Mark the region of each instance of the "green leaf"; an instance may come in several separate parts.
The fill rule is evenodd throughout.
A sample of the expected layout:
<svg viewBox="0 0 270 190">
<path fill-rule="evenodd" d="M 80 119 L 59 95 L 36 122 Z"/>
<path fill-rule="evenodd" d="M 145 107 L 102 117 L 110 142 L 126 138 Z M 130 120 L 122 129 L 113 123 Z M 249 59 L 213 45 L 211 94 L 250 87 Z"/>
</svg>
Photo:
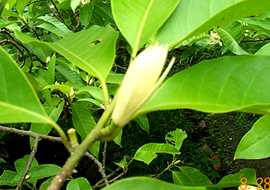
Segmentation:
<svg viewBox="0 0 270 190">
<path fill-rule="evenodd" d="M 50 185 L 53 178 L 51 178 L 53 177 L 49 178 L 42 182 L 42 183 L 39 188 L 39 190 L 47 190 L 49 188 L 49 184 Z"/>
<path fill-rule="evenodd" d="M 158 110 L 179 109 L 192 109 L 205 112 L 214 113 L 222 113 L 235 111 L 239 111 L 259 113 L 269 113 L 270 105 L 270 98 L 269 94 L 270 80 L 269 76 L 270 72 L 269 57 L 265 56 L 237 56 L 233 57 L 224 57 L 216 59 L 204 61 L 203 62 L 176 74 L 167 80 L 153 95 L 148 102 L 144 105 L 140 111 L 142 113 Z"/>
<path fill-rule="evenodd" d="M 77 178 L 70 181 L 67 185 L 67 190 L 92 190 L 92 188 L 89 183 L 87 179 L 83 177 L 79 177 L 81 178 Z"/>
<path fill-rule="evenodd" d="M 188 186 L 207 186 L 212 184 L 211 182 L 206 175 L 202 174 L 198 169 L 186 166 L 181 166 L 183 167 L 179 167 L 180 171 L 174 171 L 172 172 L 173 176 L 173 180 L 175 184 L 179 185 Z M 239 181 L 238 182 L 239 184 Z"/>
<path fill-rule="evenodd" d="M 100 79 L 101 80 L 105 81 L 112 67 L 114 61 L 116 40 L 117 40 L 118 34 L 110 26 L 105 27 L 93 26 L 87 30 L 83 30 L 77 33 L 72 33 L 67 35 L 62 39 L 56 42 L 52 43 L 43 42 L 32 38 L 24 34 L 17 31 L 15 33 L 16 38 L 17 38 L 24 43 L 29 43 L 41 46 L 45 48 L 48 47 L 65 57 L 65 58 L 78 67 L 88 73 Z"/>
<path fill-rule="evenodd" d="M 55 122 L 57 121 L 61 114 L 63 110 L 64 106 L 64 101 L 60 100 L 57 98 L 55 98 L 51 103 L 47 103 L 46 101 L 45 105 L 44 105 L 50 118 Z M 46 124 L 35 123 L 31 125 L 31 129 L 30 130 L 37 133 L 47 135 L 52 129 L 52 127 L 50 125 Z M 34 139 L 30 138 L 30 144 L 33 145 L 34 143 Z"/>
<path fill-rule="evenodd" d="M 165 138 L 166 142 L 171 144 L 175 146 L 176 149 L 180 150 L 181 147 L 183 142 L 187 137 L 187 136 L 186 132 L 180 129 L 176 129 L 175 131 L 170 131 L 172 132 L 167 133 Z"/>
<path fill-rule="evenodd" d="M 18 13 L 22 15 L 24 11 L 25 6 L 31 1 L 29 0 L 17 0 L 16 3 L 16 8 L 18 12 Z"/>
<path fill-rule="evenodd" d="M 94 98 L 94 99 L 99 101 L 100 102 L 104 102 L 104 96 L 101 88 L 93 86 L 84 86 L 86 87 L 82 87 L 78 89 L 77 94 L 87 94 Z"/>
<path fill-rule="evenodd" d="M 179 4 L 180 0 L 172 0 L 168 1 L 160 0 L 112 0 L 111 3 L 113 16 L 118 27 L 123 35 L 127 40 L 133 49 L 133 58 L 137 52 L 158 30 L 164 23 L 172 13 L 175 9 L 178 4 Z"/>
<path fill-rule="evenodd" d="M 8 170 L 5 170 L 3 173 L 0 177 L 0 186 L 2 185 L 15 186 L 18 184 L 23 174 L 26 164 L 27 163 L 29 159 L 29 155 L 27 155 L 15 161 L 15 166 L 16 172 Z M 35 167 L 38 167 L 38 162 L 34 159 L 31 165 L 30 170 Z M 35 181 L 30 181 L 33 183 L 35 183 Z"/>
<path fill-rule="evenodd" d="M 250 54 L 243 49 L 242 48 L 236 41 L 232 36 L 230 33 L 225 30 L 221 28 L 220 27 L 217 31 L 220 36 L 225 47 L 233 53 L 237 55 L 248 55 Z"/>
<path fill-rule="evenodd" d="M 237 173 L 231 174 L 223 177 L 215 186 L 222 188 L 225 188 L 239 186 L 241 184 L 240 181 L 242 177 L 246 177 L 248 181 L 248 185 L 249 184 L 257 185 L 256 180 L 256 170 L 254 169 L 246 168 L 241 170 Z"/>
<path fill-rule="evenodd" d="M 80 19 L 81 25 L 86 26 L 84 27 L 88 26 L 88 25 L 90 22 L 93 15 L 94 5 L 94 3 L 92 2 L 81 6 L 80 9 Z"/>
<path fill-rule="evenodd" d="M 0 87 L 1 85 L 0 92 L 0 123 L 17 123 L 22 122 L 45 123 L 52 124 L 53 122 L 47 115 L 38 98 L 33 88 L 27 78 L 24 74 L 19 68 L 13 59 L 0 47 Z"/>
<path fill-rule="evenodd" d="M 6 185 L 9 186 L 16 186 L 20 179 L 20 175 L 19 177 L 16 172 L 8 170 L 5 170 L 0 177 L 0 186 Z"/>
<path fill-rule="evenodd" d="M 47 79 L 48 84 L 54 84 L 55 82 L 55 69 L 56 61 L 56 57 L 54 54 L 50 59 L 49 63 L 48 64 Z"/>
<path fill-rule="evenodd" d="M 60 37 L 63 37 L 71 32 L 64 23 L 60 22 L 57 18 L 47 15 L 43 16 L 38 17 L 38 19 L 44 22 L 38 25 L 37 26 L 37 27 L 42 28 L 46 30 L 55 34 Z"/>
<path fill-rule="evenodd" d="M 266 114 L 266 116 L 261 117 L 253 126 L 250 131 L 247 132 L 240 142 L 235 153 L 235 159 L 261 159 L 270 157 L 270 116 Z"/>
<path fill-rule="evenodd" d="M 139 126 L 140 128 L 149 134 L 150 132 L 150 127 L 148 119 L 146 115 L 142 115 L 140 116 L 136 118 L 135 117 L 135 121 Z"/>
<path fill-rule="evenodd" d="M 82 139 L 84 139 L 91 131 L 95 126 L 96 124 L 95 120 L 90 111 L 89 107 L 90 107 L 88 103 L 83 102 L 79 102 L 77 103 L 73 103 L 72 106 L 72 117 L 73 125 L 76 130 Z M 95 143 L 89 148 L 90 152 L 96 156 L 98 156 L 99 152 L 100 143 L 99 141 Z"/>
<path fill-rule="evenodd" d="M 49 177 L 54 176 L 60 171 L 61 167 L 58 166 L 53 164 L 43 164 L 32 168 L 29 173 L 30 174 L 28 174 L 30 178 L 29 177 L 29 181 L 37 181 L 37 180 Z"/>
<path fill-rule="evenodd" d="M 256 0 L 258 1 L 250 0 L 209 0 L 182 0 L 178 6 L 174 13 L 168 20 L 165 25 L 161 28 L 157 35 L 156 40 L 157 41 L 164 44 L 168 44 L 172 47 L 178 46 L 186 40 L 209 30 L 217 26 L 222 26 L 240 18 L 255 15 L 263 12 L 269 10 L 270 2 L 269 0 Z"/>
<path fill-rule="evenodd" d="M 141 161 L 147 164 L 148 165 L 157 157 L 157 153 L 162 153 L 174 155 L 179 154 L 179 150 L 177 150 L 174 146 L 169 144 L 155 143 L 148 143 L 150 144 L 145 144 L 138 149 L 135 154 L 134 159 L 140 161 Z"/>
<path fill-rule="evenodd" d="M 270 43 L 269 43 L 265 45 L 259 49 L 256 53 L 256 55 L 261 55 L 270 56 Z"/>
<path fill-rule="evenodd" d="M 166 182 L 151 178 L 143 177 L 130 177 L 132 178 L 127 178 L 116 182 L 102 189 L 103 190 L 207 190 L 207 188 L 205 187 L 194 187 L 182 186 L 171 184 Z"/>
<path fill-rule="evenodd" d="M 56 65 L 56 69 L 57 73 L 61 74 L 62 77 L 68 81 L 71 82 L 72 86 L 75 88 L 79 87 L 84 86 L 83 81 L 81 79 L 78 71 L 74 70 L 74 66 L 73 68 L 71 64 L 70 66 L 70 64 L 61 62 L 62 63 L 60 63 Z"/>
</svg>

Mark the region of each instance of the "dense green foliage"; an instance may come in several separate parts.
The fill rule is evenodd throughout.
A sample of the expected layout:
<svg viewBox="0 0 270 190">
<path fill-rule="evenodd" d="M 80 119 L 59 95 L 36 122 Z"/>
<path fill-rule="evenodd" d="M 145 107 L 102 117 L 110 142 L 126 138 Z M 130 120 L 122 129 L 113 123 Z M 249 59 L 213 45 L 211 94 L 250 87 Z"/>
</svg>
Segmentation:
<svg viewBox="0 0 270 190">
<path fill-rule="evenodd" d="M 205 175 L 201 167 L 192 167 L 183 161 L 182 145 L 188 138 L 189 130 L 200 130 L 207 127 L 203 120 L 199 129 L 186 129 L 183 120 L 176 117 L 175 120 L 183 121 L 183 127 L 171 127 L 167 117 L 163 126 L 160 118 L 168 115 L 153 115 L 149 112 L 184 109 L 213 114 L 240 112 L 255 114 L 260 117 L 240 141 L 234 155 L 234 159 L 262 159 L 270 157 L 270 127 L 270 67 L 269 63 L 270 49 L 270 0 L 264 0 L 89 0 L 0 0 L 0 132 L 0 143 L 15 138 L 8 133 L 26 136 L 29 142 L 25 146 L 32 151 L 11 163 L 0 153 L 1 174 L 0 179 L 0 189 L 25 189 L 56 190 L 60 188 L 70 190 L 96 189 L 113 190 L 144 190 L 154 189 L 171 190 L 175 189 L 196 190 L 235 188 L 244 183 L 241 179 L 246 178 L 251 185 L 256 185 L 256 170 L 245 167 L 235 173 L 217 178 L 209 174 Z M 63 161 L 50 160 L 46 163 L 36 159 L 39 146 L 44 140 L 60 145 L 59 151 L 69 154 L 69 158 L 62 168 Z M 154 127 L 168 126 L 163 137 L 154 142 L 144 141 L 147 135 L 151 137 Z M 84 168 L 79 165 L 79 172 L 75 169 L 82 157 L 93 165 Z M 152 170 L 150 177 L 147 170 L 156 160 L 160 166 L 159 171 Z M 95 171 L 91 177 L 84 175 L 86 171 Z M 45 148 L 46 154 L 53 156 L 53 151 Z M 218 170 L 219 165 L 215 162 L 214 169 Z M 210 151 L 213 160 L 218 160 Z M 199 162 L 204 163 L 200 158 L 194 158 Z M 134 168 L 142 170 L 134 173 Z M 65 155 L 59 159 L 67 159 Z M 134 177 L 139 174 L 143 176 Z"/>
</svg>

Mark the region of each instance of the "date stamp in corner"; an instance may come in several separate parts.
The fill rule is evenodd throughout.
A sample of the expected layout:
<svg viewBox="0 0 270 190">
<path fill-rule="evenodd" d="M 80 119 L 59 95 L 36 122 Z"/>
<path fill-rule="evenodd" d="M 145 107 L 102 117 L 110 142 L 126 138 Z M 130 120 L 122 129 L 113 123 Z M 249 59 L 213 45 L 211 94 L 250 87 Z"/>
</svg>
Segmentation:
<svg viewBox="0 0 270 190">
<path fill-rule="evenodd" d="M 241 190 L 270 190 L 270 177 L 260 177 L 256 178 L 256 186 L 254 186 L 248 185 L 248 181 L 247 177 L 244 177 L 244 176 L 240 178 L 240 185 L 238 189 Z"/>
</svg>

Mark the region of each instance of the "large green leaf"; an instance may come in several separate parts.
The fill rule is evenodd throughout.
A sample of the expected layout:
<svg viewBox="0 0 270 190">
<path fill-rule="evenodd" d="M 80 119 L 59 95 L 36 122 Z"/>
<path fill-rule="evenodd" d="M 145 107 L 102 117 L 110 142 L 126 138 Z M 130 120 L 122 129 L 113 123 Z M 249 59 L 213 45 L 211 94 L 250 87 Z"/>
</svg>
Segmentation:
<svg viewBox="0 0 270 190">
<path fill-rule="evenodd" d="M 162 181 L 155 179 L 144 177 L 133 177 L 131 178 L 127 178 L 116 182 L 111 185 L 104 188 L 101 190 L 207 190 L 207 188 L 205 187 L 180 186 L 178 185 L 172 184 Z"/>
<path fill-rule="evenodd" d="M 172 47 L 179 45 L 182 42 L 203 32 L 206 32 L 212 28 L 216 26 L 221 26 L 233 21 L 242 17 L 249 16 L 263 12 L 269 10 L 270 4 L 270 0 L 204 0 L 182 0 L 173 14 L 159 32 L 156 40 L 162 43 L 168 44 Z"/>
<path fill-rule="evenodd" d="M 172 13 L 175 9 L 178 4 L 179 4 L 180 0 L 170 0 L 166 1 L 162 0 L 111 0 L 112 6 L 112 11 L 115 21 L 121 32 L 133 48 L 133 56 L 135 56 L 137 52 L 158 30 L 164 23 Z"/>
<path fill-rule="evenodd" d="M 174 146 L 169 144 L 155 143 L 148 143 L 150 144 L 145 144 L 138 149 L 135 154 L 134 159 L 140 161 L 141 161 L 149 165 L 152 161 L 153 160 L 157 157 L 157 153 L 162 153 L 174 155 L 179 154 L 179 150 L 174 147 Z"/>
<path fill-rule="evenodd" d="M 14 123 L 23 122 L 44 123 L 48 123 L 52 124 L 53 122 L 48 116 L 45 111 L 38 98 L 33 88 L 28 80 L 24 74 L 19 68 L 14 60 L 0 47 L 0 87 L 1 85 L 0 92 L 0 123 Z"/>
<path fill-rule="evenodd" d="M 153 95 L 148 102 L 144 105 L 140 111 L 141 113 L 158 110 L 179 109 L 192 109 L 205 112 L 214 113 L 222 113 L 234 111 L 242 111 L 258 113 L 269 113 L 270 105 L 270 97 L 269 93 L 270 89 L 270 71 L 269 56 L 236 56 L 234 57 L 224 57 L 212 60 L 203 61 L 203 62 L 176 74 L 167 80 Z"/>
<path fill-rule="evenodd" d="M 254 125 L 250 131 L 246 134 L 245 135 L 240 142 L 237 149 L 235 153 L 235 158 L 238 159 L 261 159 L 265 158 L 270 157 L 270 116 L 266 115 L 259 119 Z"/>
<path fill-rule="evenodd" d="M 101 80 L 105 81 L 109 73 L 114 62 L 116 41 L 118 36 L 118 33 L 114 31 L 111 27 L 107 26 L 107 27 L 92 26 L 91 28 L 75 33 L 68 34 L 62 39 L 56 42 L 52 43 L 43 42 L 32 38 L 22 33 L 16 32 L 16 37 L 24 43 L 32 43 L 36 45 L 41 46 L 44 48 L 48 47 L 52 49 L 63 56 L 76 66 Z"/>
</svg>

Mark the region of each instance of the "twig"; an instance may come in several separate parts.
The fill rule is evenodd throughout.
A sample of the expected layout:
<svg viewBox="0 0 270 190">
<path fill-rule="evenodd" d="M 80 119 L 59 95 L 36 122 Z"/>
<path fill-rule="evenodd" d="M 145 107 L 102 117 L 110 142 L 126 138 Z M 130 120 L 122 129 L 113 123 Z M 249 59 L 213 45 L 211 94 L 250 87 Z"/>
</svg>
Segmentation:
<svg viewBox="0 0 270 190">
<path fill-rule="evenodd" d="M 7 41 L 3 41 L 3 43 L 8 43 L 6 42 L 10 43 L 16 47 L 20 52 L 23 56 L 23 50 L 25 50 L 28 55 L 28 56 L 32 65 L 33 62 L 33 57 L 35 57 L 37 61 L 39 61 L 42 65 L 46 65 L 47 64 L 38 57 L 39 56 L 33 55 L 32 55 L 29 49 L 21 43 L 19 42 L 11 35 L 9 30 L 5 28 L 1 29 L 0 28 L 0 33 L 7 35 L 10 39 L 7 39 Z M 32 68 L 33 67 L 30 67 L 30 73 Z"/>
<path fill-rule="evenodd" d="M 62 141 L 60 137 L 56 137 L 44 135 L 36 133 L 31 131 L 21 130 L 13 128 L 6 127 L 2 126 L 0 126 L 0 131 L 6 132 L 8 133 L 12 133 L 23 136 L 28 136 L 33 138 L 37 138 L 38 136 L 38 138 L 54 142 L 61 143 L 62 143 Z"/>
<path fill-rule="evenodd" d="M 0 127 L 0 131 L 6 132 L 8 133 L 12 133 L 23 136 L 28 136 L 32 138 L 37 138 L 45 140 L 52 141 L 50 142 L 62 143 L 62 141 L 60 137 L 56 137 L 39 134 L 31 131 L 20 130 L 18 129 L 1 126 Z M 102 177 L 102 181 L 105 181 L 106 184 L 108 184 L 108 180 L 103 166 L 101 162 L 98 160 L 92 155 L 87 152 L 85 155 L 87 157 L 93 161 L 98 166 L 98 170 L 100 173 Z"/>
<path fill-rule="evenodd" d="M 113 110 L 115 102 L 115 99 L 111 104 L 103 113 L 100 119 L 93 130 L 90 132 L 82 142 L 80 145 L 78 145 L 66 162 L 65 164 L 59 173 L 55 176 L 47 190 L 60 190 L 66 179 L 70 176 L 71 176 L 74 169 L 78 164 L 78 163 L 88 150 L 88 149 L 92 144 L 101 139 L 105 135 L 110 135 L 107 133 L 113 134 L 117 128 L 111 128 L 111 131 L 108 131 L 104 132 L 105 126 L 106 124 L 107 126 L 108 120 L 109 120 Z"/>
<path fill-rule="evenodd" d="M 86 153 L 85 156 L 92 160 L 93 162 L 94 160 L 94 163 L 98 166 L 98 170 L 102 177 L 102 181 L 104 181 L 106 185 L 109 185 L 108 179 L 106 175 L 104 167 L 100 161 L 98 160 L 92 155 L 88 153 Z"/>
<path fill-rule="evenodd" d="M 31 168 L 32 163 L 34 159 L 35 155 L 37 151 L 38 145 L 38 143 L 40 139 L 38 136 L 36 136 L 34 145 L 29 158 L 25 167 L 24 170 L 23 174 L 16 188 L 16 190 L 21 190 L 22 187 L 24 183 L 28 173 L 29 173 L 29 171 Z"/>
<path fill-rule="evenodd" d="M 54 10 L 55 8 L 55 13 L 57 14 L 55 14 L 61 21 L 61 22 L 65 23 L 64 20 L 64 19 L 61 14 L 57 6 L 54 1 L 55 0 L 50 0 L 51 4 L 52 3 Z"/>
<path fill-rule="evenodd" d="M 154 175 L 151 176 L 157 178 L 158 178 L 173 167 L 181 162 L 180 160 L 173 160 L 165 169 L 158 174 Z"/>
<path fill-rule="evenodd" d="M 106 155 L 108 143 L 105 141 L 104 143 L 102 155 L 102 164 L 105 169 L 106 166 Z"/>
<path fill-rule="evenodd" d="M 113 176 L 118 172 L 121 170 L 122 170 L 122 168 L 118 168 L 106 177 L 111 180 L 108 181 L 109 184 L 113 182 L 121 177 L 127 173 L 127 169 L 124 169 L 121 173 L 114 177 Z M 93 187 L 93 189 L 95 189 L 103 187 L 106 185 L 105 181 L 102 179 L 96 183 Z"/>
</svg>

